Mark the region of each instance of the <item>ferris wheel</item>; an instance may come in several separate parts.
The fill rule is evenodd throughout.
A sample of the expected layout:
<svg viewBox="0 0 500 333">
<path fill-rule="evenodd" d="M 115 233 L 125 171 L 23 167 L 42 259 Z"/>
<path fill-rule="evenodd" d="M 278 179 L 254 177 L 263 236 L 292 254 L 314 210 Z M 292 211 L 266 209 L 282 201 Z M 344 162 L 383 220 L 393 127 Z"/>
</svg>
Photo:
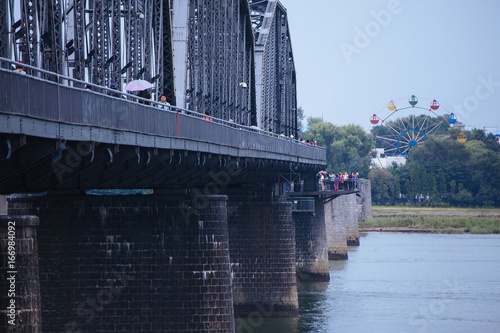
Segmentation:
<svg viewBox="0 0 500 333">
<path fill-rule="evenodd" d="M 429 135 L 438 135 L 442 126 L 445 122 L 452 124 L 456 123 L 457 119 L 453 112 L 444 115 L 440 115 L 436 112 L 441 108 L 439 104 L 435 99 L 431 100 L 425 99 L 430 103 L 428 108 L 417 106 L 419 99 L 413 94 L 408 100 L 406 106 L 398 108 L 397 104 L 405 104 L 405 99 L 392 100 L 378 112 L 381 116 L 375 114 L 370 118 L 370 122 L 376 126 L 374 136 L 376 143 L 376 148 L 384 148 L 384 154 L 390 156 L 401 156 L 407 158 L 412 149 L 422 144 L 427 140 Z M 460 133 L 456 138 L 458 142 L 465 142 L 466 138 L 464 134 Z M 400 112 L 407 109 L 409 111 Z"/>
</svg>

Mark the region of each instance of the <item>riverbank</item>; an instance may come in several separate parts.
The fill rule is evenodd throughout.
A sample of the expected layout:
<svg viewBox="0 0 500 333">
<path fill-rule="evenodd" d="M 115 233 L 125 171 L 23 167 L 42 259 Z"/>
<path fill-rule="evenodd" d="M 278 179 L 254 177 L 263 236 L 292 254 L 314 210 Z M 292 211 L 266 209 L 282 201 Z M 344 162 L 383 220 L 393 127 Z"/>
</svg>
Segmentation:
<svg viewBox="0 0 500 333">
<path fill-rule="evenodd" d="M 359 221 L 359 232 L 402 232 L 451 233 L 458 234 L 462 233 L 485 234 L 496 234 L 500 233 L 500 209 L 469 209 L 441 208 L 395 207 L 391 207 L 373 206 L 373 218 L 366 221 Z"/>
</svg>

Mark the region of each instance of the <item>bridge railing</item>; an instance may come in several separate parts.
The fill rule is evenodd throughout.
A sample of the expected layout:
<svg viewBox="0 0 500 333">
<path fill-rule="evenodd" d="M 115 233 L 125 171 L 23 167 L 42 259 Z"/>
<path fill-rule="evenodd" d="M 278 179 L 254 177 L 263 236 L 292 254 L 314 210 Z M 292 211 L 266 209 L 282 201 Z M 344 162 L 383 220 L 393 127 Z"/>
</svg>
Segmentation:
<svg viewBox="0 0 500 333">
<path fill-rule="evenodd" d="M 273 153 L 286 154 L 321 160 L 326 160 L 326 150 L 321 147 L 311 147 L 297 140 L 261 130 L 255 127 L 242 125 L 212 117 L 207 121 L 204 114 L 170 105 L 167 110 L 159 108 L 164 105 L 154 101 L 142 99 L 130 94 L 61 75 L 28 65 L 18 63 L 9 59 L 0 58 L 0 113 L 14 114 L 71 124 L 77 124 L 154 135 L 187 139 L 187 145 L 201 142 L 211 142 L 236 148 L 248 148 Z M 12 66 L 21 65 L 26 74 L 13 71 Z M 153 106 L 136 103 L 137 98 Z M 240 139 L 235 143 L 235 136 Z"/>
</svg>

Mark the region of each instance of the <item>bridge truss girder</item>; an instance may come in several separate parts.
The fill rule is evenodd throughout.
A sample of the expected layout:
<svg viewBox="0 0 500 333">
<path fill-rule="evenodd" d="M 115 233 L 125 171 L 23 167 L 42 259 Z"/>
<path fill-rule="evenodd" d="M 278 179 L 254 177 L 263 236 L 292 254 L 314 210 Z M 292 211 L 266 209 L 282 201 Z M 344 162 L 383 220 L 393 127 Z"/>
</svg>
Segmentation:
<svg viewBox="0 0 500 333">
<path fill-rule="evenodd" d="M 247 125 L 256 125 L 254 55 L 254 41 L 250 17 L 248 2 L 244 0 L 223 0 L 219 1 L 199 0 L 190 0 L 188 4 L 187 22 L 183 26 L 182 19 L 176 19 L 178 26 L 173 29 L 183 29 L 187 31 L 185 58 L 181 56 L 175 59 L 176 68 L 186 68 L 184 79 L 178 71 L 179 80 L 184 80 L 184 84 L 178 84 L 179 87 L 185 86 L 185 98 L 180 100 L 182 106 L 203 113 L 208 112 L 211 116 Z M 174 8 L 181 6 L 175 3 Z"/>
<path fill-rule="evenodd" d="M 250 1 L 252 20 L 256 41 L 255 49 L 257 85 L 256 89 L 258 110 L 258 127 L 277 133 L 283 133 L 287 136 L 293 135 L 297 137 L 297 109 L 296 86 L 296 77 L 291 42 L 286 10 L 278 0 L 268 0 L 266 1 Z"/>
<path fill-rule="evenodd" d="M 6 0 L 0 2 L 0 56 L 17 60 L 22 60 L 27 64 L 61 74 L 65 74 L 97 85 L 108 86 L 113 82 L 121 91 L 123 84 L 135 78 L 142 78 L 153 81 L 156 96 L 165 93 L 172 105 L 175 99 L 172 47 L 171 18 L 171 0 L 165 0 Z"/>
<path fill-rule="evenodd" d="M 8 21 L 8 1 L 1 1 L 0 4 L 0 57 L 9 58 L 10 50 L 9 46 L 10 42 L 10 37 L 9 33 L 10 31 Z"/>
</svg>

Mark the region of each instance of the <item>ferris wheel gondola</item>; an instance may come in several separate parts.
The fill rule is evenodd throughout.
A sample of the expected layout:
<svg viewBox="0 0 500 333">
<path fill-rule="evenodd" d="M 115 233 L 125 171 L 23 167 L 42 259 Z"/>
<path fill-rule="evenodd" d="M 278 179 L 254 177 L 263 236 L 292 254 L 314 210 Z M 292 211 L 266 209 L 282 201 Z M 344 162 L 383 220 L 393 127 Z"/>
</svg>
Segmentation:
<svg viewBox="0 0 500 333">
<path fill-rule="evenodd" d="M 465 143 L 467 140 L 467 139 L 466 135 L 462 132 L 460 132 L 457 137 L 457 141 L 461 143 Z"/>
<path fill-rule="evenodd" d="M 374 115 L 370 118 L 370 122 L 375 125 L 378 124 L 379 120 L 380 120 L 376 114 L 372 114 Z"/>
<path fill-rule="evenodd" d="M 453 114 L 455 113 L 451 113 L 447 118 L 447 120 L 450 124 L 454 124 L 457 120 L 455 115 Z"/>
<path fill-rule="evenodd" d="M 414 95 L 412 95 L 409 100 L 409 104 L 413 107 L 415 107 L 415 106 L 418 102 L 418 100 L 416 96 Z"/>
<path fill-rule="evenodd" d="M 439 108 L 439 103 L 434 99 L 431 104 L 430 107 L 431 109 L 435 111 L 436 110 Z"/>
<path fill-rule="evenodd" d="M 443 120 L 439 121 L 430 118 L 433 116 L 440 117 L 434 112 L 440 108 L 440 104 L 434 99 L 429 101 L 430 107 L 426 108 L 418 106 L 419 100 L 414 94 L 408 100 L 409 106 L 398 109 L 396 102 L 402 100 L 391 100 L 386 106 L 391 113 L 385 118 L 375 114 L 370 118 L 370 122 L 374 125 L 378 125 L 376 133 L 374 135 L 376 142 L 377 148 L 384 148 L 384 153 L 389 156 L 402 156 L 406 158 L 412 149 L 424 143 L 428 138 L 428 136 L 438 133 L 439 129 L 446 120 L 451 124 L 455 122 L 457 117 L 452 113 L 447 117 L 441 116 Z M 397 111 L 402 111 L 408 108 L 409 114 L 402 114 Z M 396 111 L 400 117 L 391 121 L 391 116 L 395 117 Z M 427 112 L 420 112 L 423 114 L 417 114 L 417 110 L 427 110 Z M 459 140 L 464 140 L 461 136 Z"/>
</svg>

